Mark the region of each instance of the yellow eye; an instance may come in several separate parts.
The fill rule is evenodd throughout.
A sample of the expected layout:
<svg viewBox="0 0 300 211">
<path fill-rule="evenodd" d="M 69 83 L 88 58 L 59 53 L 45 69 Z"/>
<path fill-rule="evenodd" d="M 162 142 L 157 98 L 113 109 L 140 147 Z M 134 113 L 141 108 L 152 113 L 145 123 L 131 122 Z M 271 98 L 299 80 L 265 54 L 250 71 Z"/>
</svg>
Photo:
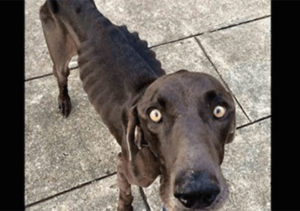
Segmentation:
<svg viewBox="0 0 300 211">
<path fill-rule="evenodd" d="M 153 109 L 149 114 L 149 116 L 152 121 L 157 123 L 158 122 L 161 120 L 162 116 L 159 110 L 157 109 Z"/>
<path fill-rule="evenodd" d="M 226 112 L 226 108 L 221 106 L 216 106 L 213 112 L 213 113 L 216 118 L 220 118 L 224 116 Z"/>
</svg>

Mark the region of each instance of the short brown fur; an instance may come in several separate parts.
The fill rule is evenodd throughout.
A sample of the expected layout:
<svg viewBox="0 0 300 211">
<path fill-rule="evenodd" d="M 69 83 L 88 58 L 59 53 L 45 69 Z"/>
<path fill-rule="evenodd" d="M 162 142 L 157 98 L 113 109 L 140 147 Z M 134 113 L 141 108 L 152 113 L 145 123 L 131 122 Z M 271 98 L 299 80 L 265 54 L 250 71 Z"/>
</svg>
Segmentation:
<svg viewBox="0 0 300 211">
<path fill-rule="evenodd" d="M 114 25 L 100 13 L 92 0 L 47 0 L 40 10 L 40 16 L 46 41 L 53 64 L 53 72 L 57 80 L 59 89 L 58 102 L 61 114 L 66 117 L 71 113 L 71 102 L 68 93 L 67 79 L 69 74 L 68 64 L 73 56 L 78 54 L 78 61 L 82 83 L 90 101 L 120 145 L 123 151 L 118 154 L 118 185 L 120 190 L 118 206 L 118 211 L 133 211 L 131 188 L 132 184 L 147 188 L 157 177 L 161 174 L 161 184 L 160 193 L 163 201 L 168 211 L 189 210 L 215 210 L 223 204 L 228 194 L 228 189 L 220 169 L 224 153 L 224 144 L 233 141 L 235 126 L 235 105 L 232 97 L 215 78 L 207 74 L 190 72 L 182 70 L 172 74 L 166 75 L 153 51 L 149 50 L 145 41 L 141 41 L 136 33 L 129 33 L 125 26 L 118 27 Z M 213 110 L 218 104 L 226 107 L 226 115 L 217 120 L 213 115 Z M 162 120 L 154 123 L 149 117 L 149 110 L 156 108 L 162 113 Z"/>
</svg>

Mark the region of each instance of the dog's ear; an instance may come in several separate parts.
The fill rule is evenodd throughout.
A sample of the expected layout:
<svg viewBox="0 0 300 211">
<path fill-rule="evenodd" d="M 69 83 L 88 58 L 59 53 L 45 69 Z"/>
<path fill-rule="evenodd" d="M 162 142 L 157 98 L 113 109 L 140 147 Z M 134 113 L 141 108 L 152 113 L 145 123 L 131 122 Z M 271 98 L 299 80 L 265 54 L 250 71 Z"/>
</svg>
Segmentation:
<svg viewBox="0 0 300 211">
<path fill-rule="evenodd" d="M 130 109 L 128 116 L 127 130 L 126 139 L 129 156 L 129 160 L 132 160 L 132 156 L 134 156 L 137 152 L 137 151 L 142 149 L 143 147 L 147 145 L 147 144 L 144 140 L 142 128 L 140 127 L 140 123 L 138 117 L 136 105 Z"/>
<path fill-rule="evenodd" d="M 230 131 L 225 143 L 227 144 L 231 143 L 234 139 L 236 128 L 236 118 L 234 117 L 233 123 L 232 121 L 230 128 Z"/>
</svg>

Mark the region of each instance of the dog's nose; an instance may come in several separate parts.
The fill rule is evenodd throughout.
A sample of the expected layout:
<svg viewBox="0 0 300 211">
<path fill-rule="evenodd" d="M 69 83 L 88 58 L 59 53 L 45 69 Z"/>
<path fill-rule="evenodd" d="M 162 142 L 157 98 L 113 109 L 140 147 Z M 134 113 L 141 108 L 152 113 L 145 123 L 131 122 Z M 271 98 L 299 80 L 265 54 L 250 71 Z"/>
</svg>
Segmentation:
<svg viewBox="0 0 300 211">
<path fill-rule="evenodd" d="M 185 178 L 177 179 L 175 183 L 175 191 L 174 195 L 185 207 L 190 208 L 195 208 L 202 209 L 211 205 L 214 201 L 220 192 L 220 189 L 216 178 L 204 172 L 196 174 L 194 174 L 191 176 L 186 176 Z"/>
</svg>

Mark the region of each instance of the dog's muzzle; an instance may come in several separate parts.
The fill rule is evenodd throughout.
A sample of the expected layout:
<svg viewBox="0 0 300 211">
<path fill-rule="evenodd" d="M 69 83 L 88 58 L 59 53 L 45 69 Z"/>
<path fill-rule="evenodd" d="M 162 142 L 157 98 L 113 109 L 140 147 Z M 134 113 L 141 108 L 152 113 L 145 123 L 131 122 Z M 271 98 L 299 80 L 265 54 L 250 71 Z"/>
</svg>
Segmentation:
<svg viewBox="0 0 300 211">
<path fill-rule="evenodd" d="M 220 192 L 220 187 L 218 181 L 216 177 L 204 171 L 199 171 L 201 172 L 196 172 L 190 175 L 181 176 L 175 180 L 174 193 L 175 198 L 186 208 L 191 209 L 204 209 L 210 206 L 215 200 Z"/>
</svg>

